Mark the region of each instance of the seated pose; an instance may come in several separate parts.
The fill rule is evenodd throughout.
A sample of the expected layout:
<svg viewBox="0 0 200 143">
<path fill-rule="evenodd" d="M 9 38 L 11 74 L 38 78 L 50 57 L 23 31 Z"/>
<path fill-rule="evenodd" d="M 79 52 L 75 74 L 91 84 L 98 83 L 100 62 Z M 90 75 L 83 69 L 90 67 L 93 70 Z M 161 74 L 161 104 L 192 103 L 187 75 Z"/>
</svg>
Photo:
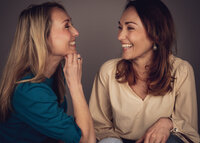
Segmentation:
<svg viewBox="0 0 200 143">
<path fill-rule="evenodd" d="M 0 143 L 51 143 L 59 141 L 69 143 L 77 143 L 81 142 L 86 143 L 93 143 L 96 141 L 93 127 L 92 119 L 83 93 L 81 81 L 82 65 L 82 60 L 80 56 L 76 51 L 75 39 L 79 34 L 72 24 L 71 19 L 62 5 L 54 2 L 48 2 L 38 5 L 32 5 L 21 12 L 18 23 L 12 47 L 2 77 L 0 85 Z M 65 81 L 68 85 L 72 100 L 74 112 L 74 118 L 66 114 L 67 107 L 65 95 Z"/>
<path fill-rule="evenodd" d="M 176 57 L 172 53 L 172 48 L 175 43 L 175 31 L 172 17 L 167 7 L 159 0 L 136 0 L 134 1 L 129 1 L 125 8 L 119 23 L 119 29 L 118 38 L 122 46 L 122 57 L 117 59 L 110 60 L 103 64 L 95 79 L 89 104 L 91 113 L 94 121 L 94 125 L 97 139 L 102 143 L 131 143 L 135 142 L 140 143 L 178 143 L 189 142 L 200 143 L 197 121 L 197 107 L 195 83 L 193 70 L 190 64 L 186 61 Z"/>
</svg>

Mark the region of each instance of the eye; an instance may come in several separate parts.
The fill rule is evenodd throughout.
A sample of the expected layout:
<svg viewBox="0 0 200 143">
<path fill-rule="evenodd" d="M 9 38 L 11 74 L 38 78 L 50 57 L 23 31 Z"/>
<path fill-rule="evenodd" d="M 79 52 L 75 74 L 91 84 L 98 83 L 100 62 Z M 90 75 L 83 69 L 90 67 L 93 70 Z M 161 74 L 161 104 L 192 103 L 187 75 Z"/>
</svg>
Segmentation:
<svg viewBox="0 0 200 143">
<path fill-rule="evenodd" d="M 65 27 L 67 30 L 70 26 L 68 22 L 65 26 Z"/>
<path fill-rule="evenodd" d="M 119 28 L 117 29 L 122 30 L 122 27 L 120 26 L 117 27 Z"/>
<path fill-rule="evenodd" d="M 135 28 L 128 26 L 127 29 L 130 30 L 135 30 Z"/>
</svg>

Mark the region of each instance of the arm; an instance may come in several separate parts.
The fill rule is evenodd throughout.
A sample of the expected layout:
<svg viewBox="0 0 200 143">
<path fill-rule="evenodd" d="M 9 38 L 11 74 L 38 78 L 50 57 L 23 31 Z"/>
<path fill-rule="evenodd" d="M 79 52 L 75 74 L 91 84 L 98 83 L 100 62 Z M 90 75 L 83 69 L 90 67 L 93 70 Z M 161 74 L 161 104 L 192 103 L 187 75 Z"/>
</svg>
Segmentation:
<svg viewBox="0 0 200 143">
<path fill-rule="evenodd" d="M 104 64 L 100 70 L 100 71 L 96 76 L 94 82 L 92 91 L 90 99 L 89 106 L 94 123 L 96 135 L 98 140 L 101 140 L 108 137 L 120 138 L 115 132 L 113 127 L 112 118 L 112 112 L 110 100 L 109 95 L 109 90 L 108 79 L 109 81 L 108 72 L 104 69 L 106 68 Z"/>
<path fill-rule="evenodd" d="M 28 125 L 26 125 L 29 131 L 30 126 L 34 129 L 42 134 L 47 136 L 58 140 L 62 140 L 68 143 L 77 142 L 79 142 L 81 136 L 81 132 L 79 128 L 74 121 L 74 119 L 70 116 L 69 116 L 64 112 L 64 108 L 60 108 L 58 102 L 57 96 L 55 94 L 48 85 L 47 85 L 43 83 L 30 83 L 26 82 L 28 83 L 23 83 L 17 86 L 15 91 L 14 94 L 12 102 L 16 117 Z"/>
<path fill-rule="evenodd" d="M 194 73 L 192 68 L 190 64 L 186 62 L 182 65 L 179 66 L 176 73 L 176 82 L 177 86 L 175 87 L 176 89 L 176 100 L 175 104 L 174 111 L 171 118 L 173 122 L 174 132 L 178 132 L 183 134 L 188 138 L 194 142 L 200 142 L 198 131 L 198 126 L 197 119 L 198 121 L 197 112 L 197 108 L 196 91 L 195 84 Z"/>
<path fill-rule="evenodd" d="M 173 127 L 172 121 L 168 118 L 167 117 L 163 117 L 161 118 L 157 121 L 150 127 L 149 128 L 144 135 L 145 136 L 142 136 L 139 140 L 138 139 L 136 143 L 151 143 L 158 142 L 165 143 L 169 137 L 170 135 L 170 131 Z"/>
<path fill-rule="evenodd" d="M 161 118 L 150 127 L 142 138 L 141 138 L 136 142 L 138 143 L 142 142 L 144 139 L 144 143 L 150 143 L 154 141 L 155 140 L 159 140 L 165 142 L 166 142 L 170 134 L 170 130 L 176 134 L 183 140 L 187 142 L 183 137 L 184 136 L 179 136 L 182 134 L 194 142 L 199 142 L 199 136 L 197 130 L 198 125 L 197 124 L 197 112 L 196 93 L 194 75 L 192 67 L 186 62 L 182 64 L 180 64 L 176 70 L 175 76 L 176 80 L 174 84 L 174 89 L 176 93 L 176 98 L 175 103 L 174 110 L 170 119 L 168 118 Z"/>
<path fill-rule="evenodd" d="M 65 59 L 64 74 L 66 79 L 67 85 L 68 85 L 72 100 L 72 104 L 73 104 L 75 120 L 77 124 L 80 128 L 82 132 L 81 142 L 85 143 L 85 142 L 89 143 L 93 143 L 96 141 L 94 132 L 93 123 L 88 107 L 87 103 L 85 99 L 82 87 L 81 81 L 82 67 L 82 60 L 80 60 L 77 58 L 81 55 L 74 54 L 70 54 L 65 57 Z"/>
</svg>

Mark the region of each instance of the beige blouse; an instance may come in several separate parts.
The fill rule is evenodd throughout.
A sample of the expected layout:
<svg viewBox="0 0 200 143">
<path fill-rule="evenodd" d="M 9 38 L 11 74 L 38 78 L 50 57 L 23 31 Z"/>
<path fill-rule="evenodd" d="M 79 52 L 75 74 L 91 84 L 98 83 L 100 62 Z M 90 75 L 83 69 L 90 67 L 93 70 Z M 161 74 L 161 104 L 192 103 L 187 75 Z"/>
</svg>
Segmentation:
<svg viewBox="0 0 200 143">
<path fill-rule="evenodd" d="M 145 99 L 143 100 L 129 87 L 128 83 L 118 83 L 115 78 L 116 66 L 117 62 L 121 59 L 113 59 L 108 61 L 102 65 L 98 74 L 96 75 L 89 104 L 89 106 L 94 122 L 95 129 L 96 135 L 98 140 L 108 137 L 124 138 L 129 139 L 136 140 L 145 134 L 146 130 L 161 117 L 169 117 L 172 119 L 174 128 L 173 131 L 175 133 L 184 140 L 183 136 L 180 135 L 183 134 L 191 140 L 196 143 L 200 142 L 198 131 L 197 114 L 197 105 L 195 83 L 194 75 L 193 70 L 191 66 L 188 62 L 176 57 L 172 56 L 171 57 L 173 65 L 173 69 L 172 73 L 175 77 L 174 87 L 172 92 L 168 93 L 164 96 L 159 96 L 147 95 Z"/>
</svg>

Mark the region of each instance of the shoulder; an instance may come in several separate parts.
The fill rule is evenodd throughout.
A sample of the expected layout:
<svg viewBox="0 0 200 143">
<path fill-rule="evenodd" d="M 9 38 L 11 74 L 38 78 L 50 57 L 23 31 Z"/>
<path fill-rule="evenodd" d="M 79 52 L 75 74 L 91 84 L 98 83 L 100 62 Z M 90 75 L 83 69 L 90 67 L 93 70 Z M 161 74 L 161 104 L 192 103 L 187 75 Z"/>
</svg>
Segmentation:
<svg viewBox="0 0 200 143">
<path fill-rule="evenodd" d="M 193 72 L 193 69 L 190 63 L 186 60 L 184 60 L 180 58 L 173 56 L 172 57 L 172 69 L 173 73 L 177 75 L 178 77 L 178 75 L 181 76 L 185 76 L 190 72 L 194 73 Z"/>
<path fill-rule="evenodd" d="M 118 61 L 122 60 L 119 58 L 115 58 L 117 59 L 112 59 L 107 61 L 103 64 L 102 65 L 100 68 L 100 73 L 109 73 L 116 69 L 116 66 L 118 62 Z"/>
<path fill-rule="evenodd" d="M 52 101 L 57 99 L 57 96 L 55 96 L 53 91 L 49 86 L 42 82 L 38 83 L 24 82 L 26 83 L 21 83 L 17 85 L 14 91 L 14 99 L 22 99 L 22 98 L 27 100 L 40 101 Z"/>
<path fill-rule="evenodd" d="M 183 83 L 189 82 L 192 83 L 190 82 L 195 82 L 194 79 L 195 81 L 194 76 L 194 72 L 192 67 L 190 63 L 187 61 L 177 57 L 174 57 L 174 61 L 172 65 L 172 74 L 175 79 L 175 85 L 177 89 L 179 89 Z"/>
<path fill-rule="evenodd" d="M 111 77 L 115 76 L 116 68 L 116 64 L 117 66 L 118 61 L 120 61 L 120 58 L 115 58 L 117 59 L 112 59 L 107 61 L 103 64 L 102 65 L 100 68 L 100 69 L 97 74 L 97 78 L 99 78 L 103 83 L 103 81 L 105 82 Z"/>
</svg>

